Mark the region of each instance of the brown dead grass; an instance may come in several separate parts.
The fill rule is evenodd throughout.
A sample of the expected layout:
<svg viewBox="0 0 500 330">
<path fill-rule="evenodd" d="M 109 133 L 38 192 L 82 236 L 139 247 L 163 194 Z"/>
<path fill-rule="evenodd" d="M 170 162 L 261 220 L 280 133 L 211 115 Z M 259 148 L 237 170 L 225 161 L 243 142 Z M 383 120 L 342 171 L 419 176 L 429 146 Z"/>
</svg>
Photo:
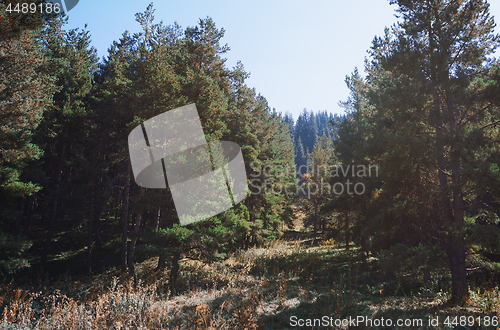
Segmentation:
<svg viewBox="0 0 500 330">
<path fill-rule="evenodd" d="M 230 329 L 290 329 L 289 316 L 309 317 L 359 315 L 397 317 L 416 315 L 423 318 L 442 312 L 467 314 L 494 313 L 500 309 L 500 295 L 497 287 L 487 290 L 471 291 L 471 303 L 464 307 L 446 307 L 447 294 L 401 296 L 387 295 L 383 286 L 369 286 L 374 276 L 357 261 L 354 250 L 348 253 L 331 244 L 314 247 L 308 246 L 299 241 L 276 241 L 264 248 L 256 248 L 233 254 L 223 261 L 209 264 L 186 259 L 182 260 L 181 268 L 175 289 L 178 294 L 172 295 L 167 272 L 153 272 L 157 260 L 151 259 L 136 266 L 141 279 L 140 283 L 135 287 L 126 275 L 120 275 L 116 270 L 78 282 L 70 281 L 37 292 L 34 288 L 21 289 L 7 286 L 0 289 L 5 307 L 0 317 L 0 329 L 192 329 L 201 330 Z"/>
</svg>

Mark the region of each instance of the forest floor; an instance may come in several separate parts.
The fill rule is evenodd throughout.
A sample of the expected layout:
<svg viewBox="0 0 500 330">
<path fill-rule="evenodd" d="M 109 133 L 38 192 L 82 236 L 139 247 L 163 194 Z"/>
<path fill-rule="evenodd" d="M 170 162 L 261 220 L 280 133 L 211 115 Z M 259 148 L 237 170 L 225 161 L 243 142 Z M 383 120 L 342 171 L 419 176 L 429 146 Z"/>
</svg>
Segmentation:
<svg viewBox="0 0 500 330">
<path fill-rule="evenodd" d="M 333 241 L 312 238 L 306 233 L 290 232 L 281 239 L 273 242 L 267 246 L 234 253 L 224 260 L 209 264 L 186 259 L 182 260 L 174 296 L 168 283 L 168 270 L 155 272 L 157 258 L 152 258 L 136 265 L 140 281 L 135 288 L 127 274 L 121 276 L 118 269 L 112 269 L 100 274 L 75 280 L 69 279 L 42 289 L 34 287 L 15 288 L 11 285 L 3 285 L 1 302 L 4 306 L 0 321 L 0 329 L 297 329 L 350 329 L 387 328 L 441 329 L 452 328 L 473 329 L 496 328 L 484 323 L 495 324 L 500 310 L 499 288 L 487 283 L 480 288 L 471 287 L 471 300 L 463 306 L 449 306 L 449 277 L 445 274 L 432 274 L 432 282 L 424 283 L 411 276 L 396 276 L 380 271 L 376 258 L 361 258 L 358 247 L 352 246 L 348 252 Z M 397 326 L 397 322 L 406 322 L 406 326 Z"/>
</svg>

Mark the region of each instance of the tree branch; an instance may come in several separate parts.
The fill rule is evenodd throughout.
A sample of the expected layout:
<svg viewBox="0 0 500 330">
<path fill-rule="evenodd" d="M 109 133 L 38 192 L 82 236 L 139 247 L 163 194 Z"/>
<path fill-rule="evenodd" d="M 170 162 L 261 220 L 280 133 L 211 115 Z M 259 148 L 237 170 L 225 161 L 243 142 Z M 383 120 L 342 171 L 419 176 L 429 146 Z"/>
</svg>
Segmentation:
<svg viewBox="0 0 500 330">
<path fill-rule="evenodd" d="M 498 121 L 495 121 L 489 124 L 485 125 L 481 127 L 480 128 L 480 129 L 484 129 L 489 127 L 491 126 L 495 126 L 500 124 L 500 120 L 496 120 Z"/>
<path fill-rule="evenodd" d="M 458 123 L 459 127 L 461 127 L 461 128 L 471 121 L 472 119 L 481 114 L 488 109 L 493 105 L 491 102 L 490 104 L 486 106 L 481 110 L 467 119 L 463 124 L 461 124 L 462 120 Z"/>
</svg>

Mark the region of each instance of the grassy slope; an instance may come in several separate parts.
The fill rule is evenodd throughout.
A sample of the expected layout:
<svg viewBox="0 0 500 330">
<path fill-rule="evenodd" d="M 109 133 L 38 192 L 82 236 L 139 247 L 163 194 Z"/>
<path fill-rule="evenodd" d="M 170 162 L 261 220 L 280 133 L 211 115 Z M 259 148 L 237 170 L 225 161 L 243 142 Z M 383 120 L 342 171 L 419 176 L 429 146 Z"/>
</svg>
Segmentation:
<svg viewBox="0 0 500 330">
<path fill-rule="evenodd" d="M 184 259 L 176 287 L 177 295 L 171 295 L 167 272 L 153 272 L 156 260 L 152 259 L 140 263 L 137 268 L 142 282 L 134 289 L 126 275 L 120 277 L 117 270 L 76 281 L 66 281 L 36 294 L 35 288 L 15 289 L 11 287 L 2 289 L 10 294 L 5 303 L 9 302 L 0 319 L 0 328 L 25 329 L 202 329 L 312 329 L 312 327 L 292 327 L 289 320 L 293 316 L 304 319 L 327 317 L 340 318 L 363 316 L 374 319 L 422 319 L 425 326 L 429 318 L 439 316 L 440 326 L 435 328 L 446 328 L 443 323 L 447 316 L 474 316 L 495 315 L 500 311 L 499 290 L 494 288 L 471 289 L 471 301 L 467 306 L 453 307 L 447 305 L 449 278 L 444 274 L 433 274 L 433 281 L 424 285 L 411 276 L 396 277 L 379 271 L 376 259 L 360 259 L 356 246 L 347 252 L 333 244 L 298 237 L 291 241 L 279 240 L 264 248 L 256 248 L 231 255 L 225 261 L 209 264 Z M 467 325 L 461 328 L 486 328 Z M 340 328 L 322 326 L 313 329 Z"/>
</svg>

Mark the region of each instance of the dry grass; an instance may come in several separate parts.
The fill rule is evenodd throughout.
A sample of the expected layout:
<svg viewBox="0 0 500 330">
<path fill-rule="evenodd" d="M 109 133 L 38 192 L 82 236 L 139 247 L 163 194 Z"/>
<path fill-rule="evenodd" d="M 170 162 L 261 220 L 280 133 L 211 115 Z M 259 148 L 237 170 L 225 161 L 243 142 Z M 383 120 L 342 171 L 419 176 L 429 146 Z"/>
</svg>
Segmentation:
<svg viewBox="0 0 500 330">
<path fill-rule="evenodd" d="M 4 287 L 3 291 L 9 294 L 1 298 L 6 306 L 0 316 L 0 329 L 200 329 L 206 330 L 225 329 L 290 329 L 290 316 L 295 315 L 301 318 L 328 316 L 341 317 L 364 315 L 375 317 L 426 317 L 444 312 L 459 314 L 496 313 L 500 308 L 499 288 L 471 291 L 471 303 L 464 307 L 446 307 L 447 292 L 435 292 L 431 294 L 416 293 L 410 296 L 386 295 L 386 282 L 374 280 L 374 272 L 370 263 L 357 260 L 352 250 L 349 254 L 331 244 L 315 247 L 309 247 L 298 241 L 292 242 L 276 241 L 265 248 L 256 248 L 234 254 L 222 262 L 208 264 L 184 259 L 176 286 L 177 295 L 172 295 L 167 280 L 168 272 L 153 272 L 155 260 L 144 262 L 137 267 L 142 280 L 135 288 L 125 276 L 117 277 L 118 273 L 111 273 L 107 276 L 93 277 L 94 282 L 79 283 L 73 281 L 39 292 Z"/>
</svg>

